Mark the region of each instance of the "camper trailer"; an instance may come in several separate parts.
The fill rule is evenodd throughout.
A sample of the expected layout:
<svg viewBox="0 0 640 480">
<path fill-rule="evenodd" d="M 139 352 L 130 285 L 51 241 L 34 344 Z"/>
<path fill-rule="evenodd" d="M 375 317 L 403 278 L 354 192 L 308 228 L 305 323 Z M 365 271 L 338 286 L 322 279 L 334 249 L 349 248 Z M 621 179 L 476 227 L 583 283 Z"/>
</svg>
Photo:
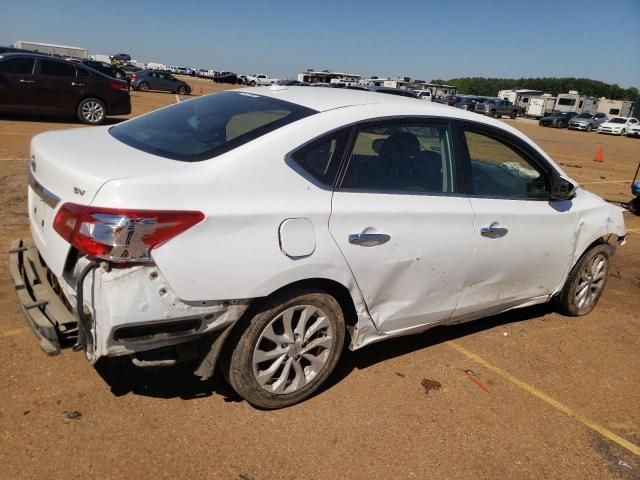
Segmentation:
<svg viewBox="0 0 640 480">
<path fill-rule="evenodd" d="M 526 89 L 511 89 L 509 90 L 502 90 L 498 92 L 498 98 L 504 99 L 509 101 L 520 108 L 521 112 L 526 112 L 530 101 L 530 98 L 543 95 L 542 91 Z"/>
<path fill-rule="evenodd" d="M 619 116 L 626 117 L 630 116 L 634 109 L 634 102 L 630 101 L 618 100 L 613 100 L 602 97 L 599 100 L 597 108 L 597 112 L 604 113 L 610 118 L 615 116 Z"/>
<path fill-rule="evenodd" d="M 555 111 L 564 112 L 573 112 L 580 113 L 584 111 L 595 112 L 598 104 L 598 99 L 584 95 L 580 95 L 577 91 L 569 91 L 568 93 L 558 94 L 555 107 Z"/>
<path fill-rule="evenodd" d="M 530 97 L 527 108 L 525 111 L 525 116 L 536 118 L 541 118 L 550 114 L 554 111 L 555 106 L 556 102 L 556 97 L 546 94 L 548 95 L 536 96 Z"/>
</svg>

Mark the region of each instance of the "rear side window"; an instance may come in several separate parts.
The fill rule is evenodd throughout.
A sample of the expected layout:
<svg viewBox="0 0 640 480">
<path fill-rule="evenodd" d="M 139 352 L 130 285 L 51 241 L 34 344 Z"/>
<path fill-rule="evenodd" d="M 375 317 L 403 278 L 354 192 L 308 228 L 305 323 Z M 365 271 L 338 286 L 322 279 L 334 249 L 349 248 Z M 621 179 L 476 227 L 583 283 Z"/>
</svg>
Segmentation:
<svg viewBox="0 0 640 480">
<path fill-rule="evenodd" d="M 224 153 L 281 127 L 318 112 L 299 105 L 268 97 L 247 93 L 225 92 L 179 103 L 137 118 L 111 128 L 110 132 L 113 137 L 130 146 L 152 154 L 176 160 L 190 162 L 206 160 Z"/>
<path fill-rule="evenodd" d="M 33 70 L 34 60 L 33 58 L 10 58 L 0 63 L 0 73 L 9 74 L 17 74 L 28 75 L 32 74 Z"/>
<path fill-rule="evenodd" d="M 86 77 L 90 75 L 89 71 L 83 68 L 77 67 L 77 73 L 79 77 Z"/>
<path fill-rule="evenodd" d="M 447 125 L 439 123 L 417 123 L 408 121 L 365 127 L 358 130 L 351 155 L 340 187 L 350 190 L 380 193 L 406 193 L 439 194 L 453 192 L 453 157 L 451 149 L 450 133 Z"/>
<path fill-rule="evenodd" d="M 293 161 L 313 177 L 325 186 L 331 186 L 334 182 L 349 134 L 349 130 L 345 129 L 331 134 L 315 141 L 303 147 L 292 155 Z"/>
<path fill-rule="evenodd" d="M 465 134 L 471 165 L 473 194 L 481 196 L 500 198 L 527 199 L 548 199 L 550 196 L 544 174 L 533 161 L 514 148 L 500 140 L 482 133 L 466 130 Z"/>
<path fill-rule="evenodd" d="M 66 63 L 48 60 L 40 60 L 40 74 L 43 75 L 59 76 L 64 77 L 75 77 L 75 70 L 74 66 Z"/>
</svg>

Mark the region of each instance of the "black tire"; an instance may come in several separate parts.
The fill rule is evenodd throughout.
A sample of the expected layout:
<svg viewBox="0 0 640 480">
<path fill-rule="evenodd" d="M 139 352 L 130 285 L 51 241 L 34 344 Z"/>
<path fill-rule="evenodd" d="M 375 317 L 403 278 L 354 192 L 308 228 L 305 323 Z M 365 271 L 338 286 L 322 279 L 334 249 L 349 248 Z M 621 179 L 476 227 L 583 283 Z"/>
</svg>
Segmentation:
<svg viewBox="0 0 640 480">
<path fill-rule="evenodd" d="M 588 124 L 586 128 L 586 132 L 591 132 L 593 130 L 593 126 L 590 124 Z"/>
<path fill-rule="evenodd" d="M 496 116 L 496 112 L 495 110 L 491 110 L 489 114 L 490 117 L 495 118 Z"/>
<path fill-rule="evenodd" d="M 81 122 L 88 125 L 99 125 L 103 123 L 107 115 L 107 109 L 105 103 L 96 98 L 90 97 L 82 100 L 79 104 L 76 111 L 77 116 L 80 121 Z"/>
<path fill-rule="evenodd" d="M 511 112 L 510 117 L 512 119 L 516 119 L 517 115 L 517 113 L 518 112 L 515 111 Z"/>
<path fill-rule="evenodd" d="M 636 197 L 629 202 L 629 211 L 635 215 L 640 216 L 640 197 Z"/>
<path fill-rule="evenodd" d="M 147 92 L 149 89 L 149 84 L 146 82 L 140 82 L 138 85 L 137 90 L 144 92 Z"/>
<path fill-rule="evenodd" d="M 187 88 L 183 85 L 184 86 L 180 86 L 177 91 L 177 94 L 182 95 L 186 95 L 188 93 Z"/>
<path fill-rule="evenodd" d="M 256 86 L 256 82 L 255 81 L 251 81 L 250 84 L 250 86 L 254 87 Z"/>
<path fill-rule="evenodd" d="M 571 270 L 559 297 L 559 306 L 562 313 L 569 316 L 581 316 L 590 313 L 595 307 L 606 285 L 608 274 L 610 261 L 609 246 L 604 244 L 600 244 L 586 251 Z M 596 295 L 591 299 L 587 305 L 579 306 L 577 300 L 578 286 L 584 283 L 584 273 L 593 263 L 596 257 L 602 258 L 605 262 L 602 274 L 603 275 L 600 288 Z M 588 282 L 586 295 L 590 295 L 592 291 L 592 284 L 589 280 Z"/>
<path fill-rule="evenodd" d="M 306 289 L 300 289 L 281 295 L 275 296 L 254 312 L 251 318 L 245 318 L 234 329 L 227 341 L 220 360 L 224 375 L 231 386 L 241 397 L 254 406 L 266 409 L 276 409 L 293 405 L 310 397 L 325 381 L 333 371 L 343 350 L 345 333 L 344 315 L 337 300 L 327 293 Z M 253 368 L 253 355 L 263 333 L 280 314 L 293 307 L 311 305 L 322 310 L 329 322 L 333 342 L 319 373 L 301 388 L 290 393 L 274 393 L 262 387 L 256 378 Z M 285 384 L 290 384 L 289 377 L 293 370 L 285 377 Z M 275 377 L 280 368 L 274 371 Z M 284 365 L 290 357 L 280 364 Z"/>
</svg>

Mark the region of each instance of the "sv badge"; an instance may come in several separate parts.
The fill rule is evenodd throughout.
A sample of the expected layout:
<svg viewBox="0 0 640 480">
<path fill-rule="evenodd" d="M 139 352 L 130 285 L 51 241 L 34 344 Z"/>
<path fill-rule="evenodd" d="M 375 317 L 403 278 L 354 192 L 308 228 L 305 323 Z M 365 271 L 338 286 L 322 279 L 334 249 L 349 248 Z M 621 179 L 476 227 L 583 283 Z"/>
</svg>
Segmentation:
<svg viewBox="0 0 640 480">
<path fill-rule="evenodd" d="M 86 190 L 78 188 L 79 187 L 73 187 L 73 190 L 75 194 L 82 196 L 85 194 Z"/>
</svg>

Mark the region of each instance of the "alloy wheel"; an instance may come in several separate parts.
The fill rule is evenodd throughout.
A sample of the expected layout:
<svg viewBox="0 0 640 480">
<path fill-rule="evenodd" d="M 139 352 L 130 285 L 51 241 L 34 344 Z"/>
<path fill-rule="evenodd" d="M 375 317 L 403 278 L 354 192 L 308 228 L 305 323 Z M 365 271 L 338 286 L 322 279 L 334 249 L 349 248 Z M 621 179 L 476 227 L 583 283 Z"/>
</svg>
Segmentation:
<svg viewBox="0 0 640 480">
<path fill-rule="evenodd" d="M 97 123 L 101 122 L 104 117 L 105 112 L 103 106 L 98 102 L 93 100 L 89 100 L 83 104 L 81 110 L 83 118 L 88 122 L 93 123 Z"/>
<path fill-rule="evenodd" d="M 608 269 L 607 260 L 604 255 L 600 254 L 594 257 L 584 268 L 579 277 L 575 290 L 575 303 L 579 310 L 584 310 L 592 306 L 597 300 L 603 288 Z"/>
<path fill-rule="evenodd" d="M 329 359 L 335 340 L 330 321 L 324 311 L 314 305 L 296 305 L 285 310 L 276 316 L 263 330 L 254 348 L 252 362 L 254 376 L 259 385 L 268 392 L 278 394 L 290 394 L 298 391 L 313 381 L 320 373 Z"/>
</svg>

